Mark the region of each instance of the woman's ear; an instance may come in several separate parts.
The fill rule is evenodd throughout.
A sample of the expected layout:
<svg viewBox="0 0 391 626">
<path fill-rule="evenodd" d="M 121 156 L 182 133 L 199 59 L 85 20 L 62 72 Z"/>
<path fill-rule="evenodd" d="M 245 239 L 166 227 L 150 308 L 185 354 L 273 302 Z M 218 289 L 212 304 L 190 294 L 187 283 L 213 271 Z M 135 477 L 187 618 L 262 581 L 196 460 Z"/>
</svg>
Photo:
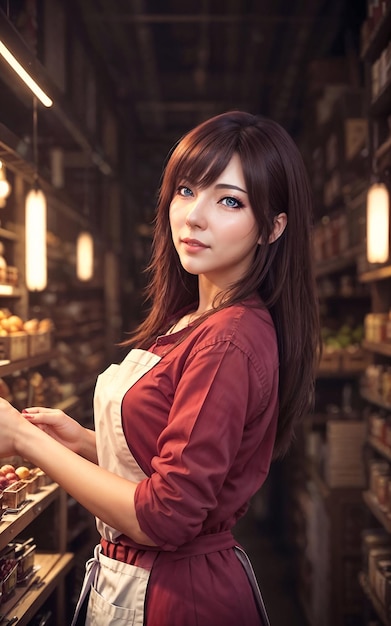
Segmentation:
<svg viewBox="0 0 391 626">
<path fill-rule="evenodd" d="M 269 243 L 273 243 L 275 241 L 281 236 L 285 229 L 287 224 L 287 213 L 281 213 L 274 217 L 273 224 L 273 230 L 269 238 Z"/>
</svg>

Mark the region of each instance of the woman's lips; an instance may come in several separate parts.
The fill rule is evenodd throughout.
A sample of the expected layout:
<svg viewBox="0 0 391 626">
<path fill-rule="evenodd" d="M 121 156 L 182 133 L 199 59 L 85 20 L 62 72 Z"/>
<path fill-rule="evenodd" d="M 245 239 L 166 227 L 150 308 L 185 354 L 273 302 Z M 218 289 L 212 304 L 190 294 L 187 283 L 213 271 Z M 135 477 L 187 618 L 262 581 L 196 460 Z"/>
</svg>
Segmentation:
<svg viewBox="0 0 391 626">
<path fill-rule="evenodd" d="M 185 238 L 181 240 L 182 244 L 184 244 L 186 248 L 190 250 L 195 251 L 203 249 L 205 249 L 209 246 L 207 246 L 201 242 L 195 239 L 194 239 Z"/>
</svg>

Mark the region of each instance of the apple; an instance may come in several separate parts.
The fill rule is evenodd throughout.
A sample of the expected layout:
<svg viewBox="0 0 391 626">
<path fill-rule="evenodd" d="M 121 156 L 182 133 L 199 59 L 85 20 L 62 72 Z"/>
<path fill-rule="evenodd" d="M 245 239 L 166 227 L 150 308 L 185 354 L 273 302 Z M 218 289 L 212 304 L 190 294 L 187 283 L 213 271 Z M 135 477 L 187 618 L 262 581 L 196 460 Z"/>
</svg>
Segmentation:
<svg viewBox="0 0 391 626">
<path fill-rule="evenodd" d="M 8 472 L 5 477 L 8 481 L 15 480 L 20 480 L 14 470 L 13 472 Z"/>
<path fill-rule="evenodd" d="M 24 466 L 20 466 L 16 468 L 15 473 L 19 479 L 25 479 L 30 478 L 30 470 L 26 467 Z"/>
<path fill-rule="evenodd" d="M 5 476 L 0 476 L 0 491 L 4 490 L 8 485 L 9 484 Z"/>
<path fill-rule="evenodd" d="M 16 473 L 15 472 L 15 468 L 13 465 L 9 464 L 5 464 L 0 468 L 3 474 L 5 475 L 10 472 Z"/>
</svg>

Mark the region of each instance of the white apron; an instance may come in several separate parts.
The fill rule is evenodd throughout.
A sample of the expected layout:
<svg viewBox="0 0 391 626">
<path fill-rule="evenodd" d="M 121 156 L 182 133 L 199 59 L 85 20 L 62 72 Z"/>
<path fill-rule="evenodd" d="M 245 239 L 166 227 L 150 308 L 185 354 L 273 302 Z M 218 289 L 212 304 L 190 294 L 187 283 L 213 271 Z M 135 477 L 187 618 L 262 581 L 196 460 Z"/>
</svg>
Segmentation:
<svg viewBox="0 0 391 626">
<path fill-rule="evenodd" d="M 160 552 L 153 549 L 146 551 L 143 557 L 142 567 L 128 564 L 108 557 L 101 552 L 101 545 L 96 545 L 93 558 L 86 563 L 86 574 L 71 626 L 75 626 L 82 605 L 89 593 L 87 616 L 84 626 L 143 626 L 144 622 L 145 595 L 152 565 Z M 133 349 L 125 358 L 120 365 L 113 364 L 98 377 L 94 397 L 94 414 L 98 462 L 100 466 L 137 483 L 146 477 L 129 450 L 122 427 L 121 407 L 124 395 L 138 380 L 158 363 L 162 358 L 148 351 Z M 257 601 L 259 610 L 265 626 L 270 626 L 260 591 L 248 558 L 241 548 L 235 547 L 235 551 L 249 578 Z M 116 543 L 121 533 L 97 519 L 97 528 L 102 537 L 111 542 Z"/>
<path fill-rule="evenodd" d="M 119 365 L 113 364 L 98 377 L 94 395 L 94 415 L 98 463 L 110 471 L 137 483 L 147 477 L 130 452 L 123 432 L 121 414 L 122 401 L 125 394 L 132 386 L 160 360 L 159 356 L 143 350 L 132 350 Z M 72 625 L 76 624 L 77 617 L 85 597 L 90 592 L 85 626 L 114 626 L 119 625 L 142 626 L 144 618 L 144 604 L 146 589 L 152 564 L 157 555 L 156 551 L 150 551 L 150 563 L 146 554 L 146 569 L 112 559 L 102 554 L 98 544 L 94 552 L 94 557 L 86 563 L 86 574 Z M 115 543 L 121 533 L 97 519 L 97 528 L 102 537 Z"/>
</svg>

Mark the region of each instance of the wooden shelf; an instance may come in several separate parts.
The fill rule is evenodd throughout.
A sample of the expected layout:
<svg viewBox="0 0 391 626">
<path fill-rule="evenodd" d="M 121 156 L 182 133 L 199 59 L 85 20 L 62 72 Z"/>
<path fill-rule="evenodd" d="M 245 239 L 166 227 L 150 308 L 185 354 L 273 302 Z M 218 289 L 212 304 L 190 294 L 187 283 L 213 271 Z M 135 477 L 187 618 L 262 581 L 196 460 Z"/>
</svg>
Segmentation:
<svg viewBox="0 0 391 626">
<path fill-rule="evenodd" d="M 377 281 L 386 279 L 391 277 L 391 265 L 387 265 L 377 268 L 371 269 L 363 273 L 358 275 L 358 280 L 363 283 Z"/>
<path fill-rule="evenodd" d="M 378 616 L 382 622 L 386 626 L 391 626 L 391 620 L 387 616 L 384 606 L 382 605 L 374 591 L 371 588 L 367 576 L 364 572 L 360 572 L 359 577 L 359 583 L 365 594 L 370 601 Z"/>
<path fill-rule="evenodd" d="M 41 488 L 37 493 L 28 495 L 29 503 L 16 514 L 11 514 L 5 513 L 0 521 L 0 550 L 2 549 L 19 534 L 57 498 L 60 488 L 56 483 Z"/>
<path fill-rule="evenodd" d="M 364 501 L 372 513 L 376 518 L 389 533 L 391 533 L 391 519 L 383 512 L 381 510 L 373 494 L 369 491 L 363 492 L 363 497 Z"/>
<path fill-rule="evenodd" d="M 376 396 L 367 392 L 361 389 L 360 393 L 361 397 L 367 401 L 372 404 L 374 404 L 386 410 L 387 410 L 391 411 L 391 403 L 388 403 L 383 400 L 380 396 Z"/>
<path fill-rule="evenodd" d="M 35 557 L 35 565 L 36 575 L 32 577 L 30 583 L 26 586 L 17 587 L 14 593 L 5 603 L 1 605 L 1 613 L 6 619 L 10 619 L 14 617 L 18 617 L 17 626 L 27 626 L 38 610 L 58 585 L 58 581 L 66 575 L 72 567 L 73 563 L 73 554 L 67 553 L 62 555 L 58 554 L 37 553 Z M 39 581 L 39 585 L 35 584 Z"/>
<path fill-rule="evenodd" d="M 391 344 L 390 344 L 371 342 L 364 340 L 361 345 L 365 350 L 386 356 L 390 356 L 391 358 Z"/>
<path fill-rule="evenodd" d="M 7 376 L 21 370 L 34 368 L 39 366 L 48 362 L 56 356 L 57 352 L 55 350 L 35 356 L 7 363 L 3 365 L 0 365 L 0 377 Z"/>
</svg>

